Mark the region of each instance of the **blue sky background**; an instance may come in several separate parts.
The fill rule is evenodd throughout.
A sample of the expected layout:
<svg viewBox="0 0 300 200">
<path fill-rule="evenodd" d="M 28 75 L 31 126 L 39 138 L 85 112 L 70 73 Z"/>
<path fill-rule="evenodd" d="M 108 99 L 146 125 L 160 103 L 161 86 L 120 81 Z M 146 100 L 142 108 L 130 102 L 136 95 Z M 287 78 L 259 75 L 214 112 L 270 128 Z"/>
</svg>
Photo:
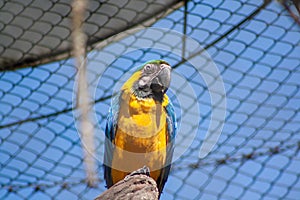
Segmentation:
<svg viewBox="0 0 300 200">
<path fill-rule="evenodd" d="M 186 84 L 192 87 L 197 98 L 195 102 L 192 94 L 184 94 L 187 89 L 185 83 L 174 79 L 171 86 L 177 90 L 169 90 L 182 131 L 177 139 L 179 149 L 187 149 L 185 153 L 173 163 L 173 168 L 161 199 L 298 199 L 300 195 L 299 166 L 300 92 L 299 88 L 300 72 L 300 28 L 277 2 L 273 2 L 252 19 L 243 24 L 217 43 L 206 50 L 217 67 L 224 82 L 227 103 L 226 118 L 222 134 L 212 152 L 203 159 L 199 160 L 199 150 L 208 127 L 212 109 L 208 87 L 201 76 L 191 64 L 192 59 L 173 70 L 187 80 Z M 98 162 L 100 182 L 97 189 L 88 188 L 83 182 L 85 176 L 80 139 L 76 129 L 76 124 L 71 110 L 76 71 L 73 58 L 32 68 L 26 68 L 14 71 L 0 73 L 0 199 L 91 199 L 105 190 L 101 163 Z M 111 44 L 102 49 L 96 49 L 89 53 L 89 82 L 96 87 L 95 94 L 96 132 L 97 158 L 103 157 L 103 145 L 105 121 L 111 98 L 100 100 L 113 94 L 112 90 L 126 72 L 151 59 L 165 59 L 172 65 L 176 65 L 182 58 L 172 52 L 149 48 L 140 49 L 124 54 L 130 47 L 142 45 L 150 46 L 161 41 L 159 32 L 149 37 L 141 32 Z M 261 5 L 261 1 L 192 1 L 188 3 L 187 36 L 199 42 L 202 47 L 206 47 L 244 19 Z M 170 29 L 179 32 L 183 32 L 183 7 L 153 24 L 153 27 Z M 182 48 L 182 41 L 177 37 L 173 37 L 166 46 Z M 45 118 L 14 124 L 10 124 L 15 122 L 60 112 Z M 196 134 L 195 140 L 188 146 L 185 140 L 194 130 Z M 199 105 L 200 117 L 191 107 L 194 103 Z M 112 64 L 102 73 L 107 60 L 113 60 Z M 209 73 L 205 62 L 200 64 L 205 72 Z M 193 122 L 198 118 L 200 120 L 195 128 Z M 187 96 L 180 102 L 178 96 Z M 188 44 L 186 48 L 194 48 Z"/>
</svg>

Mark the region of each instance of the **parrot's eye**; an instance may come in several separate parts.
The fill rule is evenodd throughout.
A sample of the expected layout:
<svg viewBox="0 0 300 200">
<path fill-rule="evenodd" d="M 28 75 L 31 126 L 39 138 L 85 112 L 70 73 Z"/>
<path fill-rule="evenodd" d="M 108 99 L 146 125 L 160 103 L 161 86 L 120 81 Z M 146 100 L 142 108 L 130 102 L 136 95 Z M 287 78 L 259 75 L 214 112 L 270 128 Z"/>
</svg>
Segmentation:
<svg viewBox="0 0 300 200">
<path fill-rule="evenodd" d="M 148 64 L 144 66 L 144 71 L 143 69 L 144 73 L 149 74 L 154 73 L 156 71 L 157 67 L 158 66 L 152 64 Z"/>
<path fill-rule="evenodd" d="M 148 64 L 144 67 L 144 69 L 146 72 L 150 72 L 152 68 L 152 66 Z"/>
</svg>

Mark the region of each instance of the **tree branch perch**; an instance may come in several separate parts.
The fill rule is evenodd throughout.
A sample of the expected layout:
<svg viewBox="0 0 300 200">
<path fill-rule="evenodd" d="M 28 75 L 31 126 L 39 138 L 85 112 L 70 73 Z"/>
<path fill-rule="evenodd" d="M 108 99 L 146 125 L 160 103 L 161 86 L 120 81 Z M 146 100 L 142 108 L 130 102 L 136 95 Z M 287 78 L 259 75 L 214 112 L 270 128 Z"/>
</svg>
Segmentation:
<svg viewBox="0 0 300 200">
<path fill-rule="evenodd" d="M 111 199 L 122 200 L 158 200 L 159 195 L 156 182 L 149 176 L 150 172 L 148 167 L 144 167 L 142 168 L 137 170 L 128 175 L 122 180 L 120 181 L 104 192 L 99 196 L 94 199 L 96 200 L 107 200 Z"/>
</svg>

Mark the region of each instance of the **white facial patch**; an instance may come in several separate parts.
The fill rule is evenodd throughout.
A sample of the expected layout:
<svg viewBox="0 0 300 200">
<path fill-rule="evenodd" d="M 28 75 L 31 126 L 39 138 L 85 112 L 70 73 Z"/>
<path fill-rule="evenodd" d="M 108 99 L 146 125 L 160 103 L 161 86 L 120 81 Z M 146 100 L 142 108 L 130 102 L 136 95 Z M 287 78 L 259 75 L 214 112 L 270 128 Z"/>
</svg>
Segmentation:
<svg viewBox="0 0 300 200">
<path fill-rule="evenodd" d="M 139 81 L 138 84 L 140 88 L 142 88 L 146 86 L 148 83 L 149 85 L 150 77 L 144 76 L 146 77 L 142 77 Z"/>
</svg>

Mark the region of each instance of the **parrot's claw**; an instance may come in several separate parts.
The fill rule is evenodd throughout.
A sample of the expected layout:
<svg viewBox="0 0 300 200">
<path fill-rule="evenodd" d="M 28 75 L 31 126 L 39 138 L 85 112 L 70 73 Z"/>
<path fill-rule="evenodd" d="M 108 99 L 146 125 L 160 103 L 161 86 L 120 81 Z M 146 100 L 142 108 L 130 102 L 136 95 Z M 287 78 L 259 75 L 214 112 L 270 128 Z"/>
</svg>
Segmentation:
<svg viewBox="0 0 300 200">
<path fill-rule="evenodd" d="M 128 176 L 131 176 L 143 174 L 149 176 L 150 176 L 150 170 L 147 166 L 143 166 L 143 167 L 135 171 L 131 172 Z"/>
</svg>

